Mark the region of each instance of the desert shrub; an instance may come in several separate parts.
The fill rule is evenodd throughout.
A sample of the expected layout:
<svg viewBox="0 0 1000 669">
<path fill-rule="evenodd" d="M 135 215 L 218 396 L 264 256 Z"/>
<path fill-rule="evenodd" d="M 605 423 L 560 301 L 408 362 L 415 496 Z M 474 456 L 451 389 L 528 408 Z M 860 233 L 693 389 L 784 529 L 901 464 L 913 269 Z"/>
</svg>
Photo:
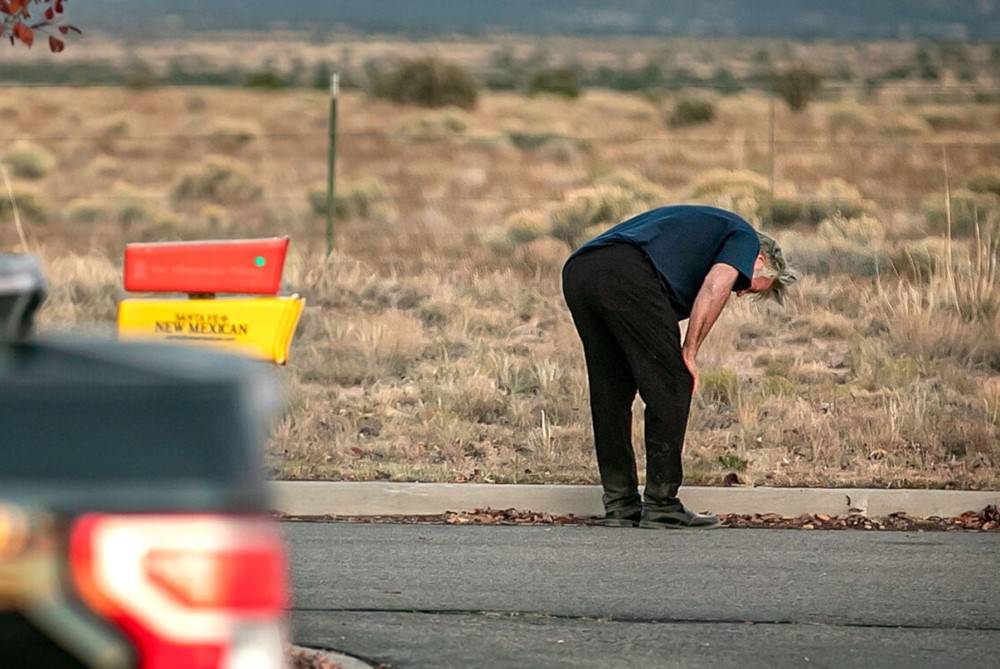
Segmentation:
<svg viewBox="0 0 1000 669">
<path fill-rule="evenodd" d="M 959 189 L 951 193 L 951 209 L 952 225 L 951 234 L 955 237 L 974 237 L 977 223 L 980 227 L 994 225 L 1000 218 L 1000 197 L 990 192 L 976 192 L 966 189 Z M 944 235 L 947 231 L 947 209 L 944 194 L 929 195 L 924 201 L 924 214 L 929 231 Z"/>
<path fill-rule="evenodd" d="M 709 402 L 716 402 L 732 406 L 737 404 L 740 396 L 740 387 L 739 380 L 735 372 L 730 369 L 708 369 L 700 372 L 699 381 L 700 395 Z"/>
<path fill-rule="evenodd" d="M 928 81 L 938 80 L 940 77 L 940 72 L 937 66 L 934 62 L 930 53 L 925 46 L 920 46 L 916 53 L 916 68 L 918 76 L 922 79 Z"/>
<path fill-rule="evenodd" d="M 713 88 L 723 95 L 731 95 L 739 93 L 743 91 L 744 87 L 728 68 L 722 67 L 718 67 L 707 83 Z"/>
<path fill-rule="evenodd" d="M 94 198 L 76 198 L 68 203 L 64 213 L 65 218 L 72 223 L 83 225 L 87 225 L 92 224 L 107 216 L 107 206 L 104 201 Z"/>
<path fill-rule="evenodd" d="M 134 90 L 146 90 L 154 87 L 157 83 L 157 77 L 156 73 L 150 65 L 144 61 L 136 57 L 132 56 L 125 64 L 121 72 L 122 82 L 127 88 Z"/>
<path fill-rule="evenodd" d="M 242 204 L 257 200 L 262 195 L 261 187 L 254 181 L 251 168 L 243 162 L 223 156 L 212 155 L 183 173 L 173 187 L 173 196 L 179 200 L 204 200 L 221 204 Z"/>
<path fill-rule="evenodd" d="M 227 230 L 230 226 L 231 222 L 227 211 L 223 206 L 212 204 L 202 207 L 200 214 L 201 222 L 205 230 L 213 234 L 219 234 Z"/>
<path fill-rule="evenodd" d="M 894 388 L 904 388 L 919 378 L 922 370 L 920 362 L 908 354 L 904 354 L 900 356 L 892 356 L 879 359 L 872 372 L 872 380 L 875 387 Z"/>
<path fill-rule="evenodd" d="M 715 119 L 715 107 L 713 103 L 707 100 L 692 98 L 681 98 L 676 103 L 667 120 L 667 126 L 674 128 L 709 123 Z"/>
<path fill-rule="evenodd" d="M 268 90 L 279 90 L 285 88 L 288 84 L 280 75 L 273 71 L 269 70 L 250 73 L 247 78 L 245 84 L 246 88 L 252 88 Z"/>
<path fill-rule="evenodd" d="M 634 175 L 616 173 L 603 178 L 593 187 L 573 191 L 566 200 L 551 212 L 551 222 L 550 235 L 575 248 L 581 243 L 619 222 L 646 209 L 664 204 L 667 195 L 655 184 Z"/>
<path fill-rule="evenodd" d="M 357 182 L 341 181 L 336 185 L 334 204 L 334 213 L 337 218 L 387 221 L 391 219 L 392 208 L 386 189 L 378 180 L 366 179 Z M 312 212 L 317 215 L 325 215 L 327 211 L 327 190 L 326 183 L 314 185 L 309 191 L 308 198 Z"/>
<path fill-rule="evenodd" d="M 749 460 L 741 457 L 736 453 L 732 451 L 728 451 L 721 455 L 717 456 L 716 461 L 719 465 L 725 469 L 741 472 L 746 470 L 746 469 L 749 464 Z"/>
<path fill-rule="evenodd" d="M 510 242 L 515 245 L 527 244 L 535 240 L 548 235 L 551 229 L 551 221 L 546 214 L 537 210 L 521 210 L 508 218 L 506 222 L 507 236 Z"/>
<path fill-rule="evenodd" d="M 991 193 L 1000 197 L 1000 168 L 990 168 L 977 171 L 970 179 L 967 186 L 969 190 L 975 193 Z"/>
<path fill-rule="evenodd" d="M 885 233 L 883 225 L 874 217 L 863 215 L 851 218 L 837 214 L 820 222 L 818 229 L 819 237 L 826 243 L 829 255 L 829 267 L 831 272 L 863 276 L 872 276 L 878 273 L 884 255 L 883 248 Z"/>
<path fill-rule="evenodd" d="M 393 132 L 417 141 L 435 141 L 460 135 L 468 129 L 469 125 L 468 115 L 458 110 L 443 110 L 423 113 L 403 119 L 393 127 Z"/>
<path fill-rule="evenodd" d="M 903 117 L 893 119 L 878 128 L 878 133 L 888 139 L 904 139 L 918 136 L 924 133 L 926 129 L 926 122 L 921 119 L 917 119 Z"/>
<path fill-rule="evenodd" d="M 89 164 L 87 170 L 91 175 L 103 180 L 117 177 L 121 174 L 123 167 L 122 163 L 118 159 L 105 155 L 97 155 Z"/>
<path fill-rule="evenodd" d="M 565 136 L 557 133 L 545 132 L 525 132 L 513 131 L 508 134 L 508 138 L 513 146 L 522 150 L 538 152 L 540 158 L 549 158 L 559 162 L 567 162 L 579 156 L 582 151 L 589 150 L 590 146 L 587 141 Z"/>
<path fill-rule="evenodd" d="M 568 244 L 573 248 L 617 223 L 646 209 L 661 205 L 667 201 L 666 193 L 658 186 L 638 176 L 616 172 L 600 179 L 593 187 L 579 189 L 570 193 L 564 202 L 552 211 L 549 235 Z"/>
<path fill-rule="evenodd" d="M 372 93 L 374 97 L 388 99 L 401 104 L 409 104 L 434 108 L 448 106 L 454 106 L 469 109 L 475 106 L 478 93 L 476 82 L 460 67 L 431 57 L 420 59 L 402 61 L 395 69 L 385 72 L 374 72 L 372 84 Z"/>
<path fill-rule="evenodd" d="M 887 259 L 892 271 L 897 275 L 912 281 L 926 282 L 946 264 L 948 256 L 948 243 L 945 239 L 938 237 L 931 237 L 919 240 L 911 240 L 899 242 L 892 250 Z"/>
<path fill-rule="evenodd" d="M 868 130 L 871 122 L 855 109 L 841 109 L 831 112 L 828 118 L 828 126 L 830 131 L 835 134 L 843 132 L 862 133 Z"/>
<path fill-rule="evenodd" d="M 928 113 L 923 116 L 924 120 L 933 131 L 960 130 L 968 125 L 966 120 L 956 114 L 950 113 Z"/>
<path fill-rule="evenodd" d="M 766 376 L 760 380 L 757 391 L 758 396 L 762 398 L 773 397 L 799 397 L 802 393 L 801 389 L 795 385 L 792 381 L 783 376 Z"/>
<path fill-rule="evenodd" d="M 557 274 L 561 269 L 572 250 L 565 242 L 549 237 L 543 237 L 518 246 L 512 255 L 518 266 L 533 276 L 538 276 L 546 272 Z"/>
<path fill-rule="evenodd" d="M 206 138 L 212 151 L 234 151 L 252 142 L 261 132 L 260 126 L 251 121 L 223 118 L 219 118 L 214 120 L 206 133 Z"/>
<path fill-rule="evenodd" d="M 157 208 L 151 204 L 148 196 L 141 190 L 130 184 L 119 182 L 111 189 L 110 206 L 110 214 L 123 228 L 151 222 L 156 218 Z"/>
<path fill-rule="evenodd" d="M 755 365 L 763 368 L 764 377 L 777 377 L 790 378 L 796 361 L 794 355 L 777 353 L 772 351 L 757 356 L 754 360 Z"/>
<path fill-rule="evenodd" d="M 775 197 L 773 201 L 761 205 L 759 213 L 762 220 L 768 221 L 772 224 L 778 226 L 790 226 L 802 219 L 805 208 L 803 204 L 797 200 L 791 198 Z"/>
<path fill-rule="evenodd" d="M 208 107 L 208 102 L 202 95 L 195 93 L 189 93 L 185 98 L 185 108 L 189 114 L 197 114 L 206 111 Z"/>
<path fill-rule="evenodd" d="M 839 178 L 834 178 L 821 181 L 814 195 L 806 205 L 806 217 L 809 222 L 815 224 L 834 216 L 839 215 L 847 219 L 855 218 L 873 209 L 873 205 L 863 199 L 858 189 Z"/>
<path fill-rule="evenodd" d="M 15 185 L 13 193 L 13 203 L 8 193 L 0 194 L 0 222 L 6 223 L 14 221 L 14 203 L 16 203 L 17 211 L 22 220 L 39 224 L 45 224 L 48 220 L 48 209 L 43 199 L 36 191 L 17 187 Z"/>
<path fill-rule="evenodd" d="M 798 112 L 804 109 L 816 96 L 820 90 L 822 79 L 819 73 L 806 65 L 802 64 L 772 73 L 772 83 L 774 91 L 789 107 L 794 112 Z"/>
<path fill-rule="evenodd" d="M 556 133 L 548 132 L 531 132 L 511 131 L 508 135 L 512 145 L 519 149 L 528 151 L 540 149 L 550 142 L 565 138 L 565 136 Z"/>
<path fill-rule="evenodd" d="M 698 175 L 692 184 L 691 199 L 730 210 L 750 220 L 758 220 L 767 213 L 767 204 L 771 198 L 768 178 L 748 170 L 736 170 L 716 169 Z"/>
<path fill-rule="evenodd" d="M 748 170 L 736 170 L 716 169 L 698 175 L 694 180 L 692 186 L 692 198 L 703 198 L 727 192 L 748 190 L 756 196 L 765 197 L 769 191 L 769 183 L 767 177 Z"/>
<path fill-rule="evenodd" d="M 14 143 L 4 156 L 3 161 L 9 168 L 15 177 L 27 179 L 41 179 L 48 175 L 55 166 L 57 161 L 55 156 L 43 146 L 22 140 Z"/>
<path fill-rule="evenodd" d="M 570 99 L 577 99 L 582 92 L 576 71 L 570 68 L 545 68 L 535 73 L 531 78 L 528 88 L 529 94 L 533 95 L 541 93 L 558 95 Z"/>
<path fill-rule="evenodd" d="M 566 201 L 552 212 L 550 236 L 565 242 L 575 248 L 588 239 L 644 208 L 633 192 L 616 186 L 597 186 L 589 188 L 579 189 L 570 193 Z"/>
</svg>

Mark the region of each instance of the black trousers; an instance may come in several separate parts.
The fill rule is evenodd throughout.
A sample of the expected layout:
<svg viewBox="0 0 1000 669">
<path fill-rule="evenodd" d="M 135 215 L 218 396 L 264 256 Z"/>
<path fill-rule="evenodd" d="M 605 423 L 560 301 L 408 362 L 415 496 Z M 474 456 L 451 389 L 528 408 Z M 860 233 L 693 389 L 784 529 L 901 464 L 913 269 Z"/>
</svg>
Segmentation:
<svg viewBox="0 0 1000 669">
<path fill-rule="evenodd" d="M 681 455 L 692 395 L 693 379 L 682 359 L 678 320 L 658 273 L 641 249 L 625 243 L 593 249 L 569 260 L 563 269 L 563 292 L 583 345 L 590 389 L 590 402 L 597 459 L 604 492 L 606 511 L 629 510 L 641 506 L 666 511 L 681 506 L 677 496 L 683 477 Z M 644 500 L 639 499 L 636 461 L 632 441 L 632 405 L 637 391 L 646 405 L 644 417 L 646 461 L 646 483 Z"/>
</svg>

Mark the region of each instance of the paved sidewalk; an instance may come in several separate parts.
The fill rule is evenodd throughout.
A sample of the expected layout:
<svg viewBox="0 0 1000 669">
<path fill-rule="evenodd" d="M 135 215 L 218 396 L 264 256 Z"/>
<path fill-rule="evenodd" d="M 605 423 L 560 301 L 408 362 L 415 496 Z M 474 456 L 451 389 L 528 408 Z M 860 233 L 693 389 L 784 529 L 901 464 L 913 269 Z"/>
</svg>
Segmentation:
<svg viewBox="0 0 1000 669">
<path fill-rule="evenodd" d="M 427 515 L 487 508 L 498 509 L 513 508 L 561 515 L 594 516 L 603 514 L 600 486 L 523 485 L 367 482 L 275 481 L 272 485 L 276 511 L 299 516 L 337 515 L 352 516 L 379 515 Z M 853 511 L 875 517 L 900 512 L 913 516 L 953 517 L 968 511 L 980 511 L 988 505 L 1000 505 L 1000 491 L 899 490 L 851 488 L 838 489 L 715 487 L 684 486 L 680 497 L 691 509 L 722 514 L 776 513 L 785 516 L 796 516 L 804 513 L 845 515 Z"/>
</svg>

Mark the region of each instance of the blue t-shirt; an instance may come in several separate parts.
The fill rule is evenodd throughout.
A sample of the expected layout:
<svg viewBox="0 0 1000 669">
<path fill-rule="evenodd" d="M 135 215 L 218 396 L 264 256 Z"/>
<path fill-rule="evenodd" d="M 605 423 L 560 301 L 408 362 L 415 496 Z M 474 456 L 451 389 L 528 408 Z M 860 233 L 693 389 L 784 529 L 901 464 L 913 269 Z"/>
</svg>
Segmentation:
<svg viewBox="0 0 1000 669">
<path fill-rule="evenodd" d="M 622 222 L 581 246 L 571 257 L 599 247 L 619 243 L 630 243 L 640 248 L 649 258 L 672 294 L 671 300 L 680 320 L 688 317 L 696 297 L 712 265 L 723 262 L 733 267 L 739 272 L 733 291 L 749 288 L 753 273 L 753 267 L 760 250 L 759 238 L 750 224 L 742 218 L 726 210 L 702 205 L 675 205 L 656 208 Z"/>
</svg>

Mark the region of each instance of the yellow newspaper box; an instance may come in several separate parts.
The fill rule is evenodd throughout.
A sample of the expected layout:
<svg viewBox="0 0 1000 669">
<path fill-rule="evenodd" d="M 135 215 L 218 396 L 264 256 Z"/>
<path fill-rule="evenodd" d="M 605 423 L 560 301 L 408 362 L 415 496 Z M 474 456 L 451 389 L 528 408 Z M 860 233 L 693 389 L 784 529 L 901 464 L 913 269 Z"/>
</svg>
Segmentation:
<svg viewBox="0 0 1000 669">
<path fill-rule="evenodd" d="M 152 293 L 186 293 L 188 297 L 125 299 L 118 304 L 118 336 L 128 338 L 148 338 L 215 347 L 240 352 L 259 359 L 285 364 L 288 359 L 290 345 L 304 306 L 304 300 L 297 295 L 277 296 L 289 241 L 287 236 L 261 239 L 196 241 L 128 244 L 124 253 L 125 290 Z M 221 293 L 242 295 L 215 299 Z"/>
<path fill-rule="evenodd" d="M 202 345 L 240 351 L 250 356 L 280 364 L 287 362 L 291 342 L 304 306 L 304 300 L 295 294 L 291 296 L 202 299 L 126 299 L 119 303 L 118 318 L 118 336 L 125 338 L 147 338 Z"/>
</svg>

